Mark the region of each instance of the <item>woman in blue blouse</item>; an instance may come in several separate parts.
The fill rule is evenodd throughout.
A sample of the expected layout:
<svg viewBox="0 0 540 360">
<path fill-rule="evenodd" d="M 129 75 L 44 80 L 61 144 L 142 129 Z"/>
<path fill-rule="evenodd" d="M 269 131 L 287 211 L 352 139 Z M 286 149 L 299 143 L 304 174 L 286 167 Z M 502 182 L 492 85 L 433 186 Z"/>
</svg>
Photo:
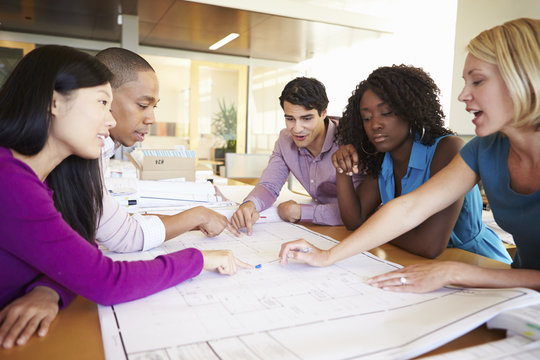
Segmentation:
<svg viewBox="0 0 540 360">
<path fill-rule="evenodd" d="M 489 269 L 457 262 L 441 262 L 414 265 L 372 278 L 370 284 L 390 291 L 428 292 L 449 284 L 473 287 L 525 287 L 540 290 L 540 103 L 540 20 L 523 18 L 507 22 L 481 33 L 470 42 L 463 72 L 465 86 L 459 97 L 473 117 L 477 137 L 465 145 L 449 164 L 416 190 L 393 200 L 379 210 L 350 236 L 331 249 L 323 251 L 300 239 L 283 245 L 280 254 L 283 264 L 289 258 L 295 258 L 315 266 L 324 266 L 385 243 L 416 227 L 432 215 L 446 208 L 459 199 L 481 180 L 496 221 L 502 228 L 513 235 L 517 247 L 512 269 Z M 297 251 L 310 246 L 311 252 Z"/>
<path fill-rule="evenodd" d="M 463 145 L 463 141 L 444 127 L 443 112 L 438 97 L 439 89 L 429 75 L 419 68 L 402 65 L 388 67 L 381 67 L 372 72 L 366 80 L 360 82 L 350 99 L 339 125 L 336 137 L 337 142 L 342 145 L 332 158 L 337 171 L 338 199 L 343 222 L 350 229 L 356 229 L 382 204 L 416 189 L 449 163 Z M 416 254 L 431 258 L 438 257 L 446 247 L 456 247 L 508 263 L 512 261 L 498 236 L 482 222 L 482 200 L 478 187 L 474 186 L 472 190 L 443 210 L 431 216 L 416 227 L 394 239 L 392 243 Z M 355 190 L 349 175 L 360 171 L 367 174 L 364 180 Z M 359 170 L 358 164 L 363 164 Z"/>
</svg>

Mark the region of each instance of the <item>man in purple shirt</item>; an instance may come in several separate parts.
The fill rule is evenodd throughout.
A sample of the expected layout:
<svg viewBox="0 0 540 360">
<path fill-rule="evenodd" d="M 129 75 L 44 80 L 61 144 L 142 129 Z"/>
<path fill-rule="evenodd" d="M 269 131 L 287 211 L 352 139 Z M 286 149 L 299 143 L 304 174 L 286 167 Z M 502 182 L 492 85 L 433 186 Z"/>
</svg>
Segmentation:
<svg viewBox="0 0 540 360">
<path fill-rule="evenodd" d="M 299 204 L 291 199 L 278 205 L 278 214 L 283 220 L 291 222 L 306 222 L 325 225 L 342 225 L 337 199 L 336 180 L 336 172 L 330 157 L 339 148 L 334 142 L 334 135 L 337 125 L 337 120 L 327 118 L 328 99 L 324 85 L 314 78 L 298 77 L 285 86 L 279 99 L 284 112 L 286 128 L 281 131 L 268 164 L 255 187 L 248 195 L 232 217 L 231 222 L 237 229 L 246 228 L 248 234 L 252 234 L 252 227 L 259 217 L 259 212 L 273 205 L 291 171 L 313 199 L 313 204 Z M 359 183 L 359 178 L 355 176 L 355 185 Z"/>
</svg>

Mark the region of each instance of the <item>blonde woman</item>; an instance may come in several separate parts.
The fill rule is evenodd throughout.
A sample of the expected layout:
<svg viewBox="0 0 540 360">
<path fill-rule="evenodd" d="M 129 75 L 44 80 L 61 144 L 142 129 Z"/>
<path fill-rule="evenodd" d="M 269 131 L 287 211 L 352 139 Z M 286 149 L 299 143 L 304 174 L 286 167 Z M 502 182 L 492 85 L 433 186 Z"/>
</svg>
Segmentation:
<svg viewBox="0 0 540 360">
<path fill-rule="evenodd" d="M 301 239 L 283 245 L 280 254 L 283 263 L 292 257 L 314 266 L 324 266 L 385 243 L 414 228 L 428 217 L 449 206 L 481 180 L 497 223 L 514 237 L 517 249 L 511 270 L 488 269 L 456 262 L 442 262 L 415 265 L 371 278 L 370 284 L 390 291 L 428 292 L 449 284 L 474 287 L 525 287 L 540 290 L 540 166 L 540 33 L 540 20 L 523 18 L 507 22 L 481 33 L 470 42 L 463 72 L 464 88 L 459 97 L 473 117 L 477 137 L 467 143 L 449 164 L 416 190 L 393 200 L 383 207 L 346 239 L 331 249 L 323 251 Z"/>
</svg>

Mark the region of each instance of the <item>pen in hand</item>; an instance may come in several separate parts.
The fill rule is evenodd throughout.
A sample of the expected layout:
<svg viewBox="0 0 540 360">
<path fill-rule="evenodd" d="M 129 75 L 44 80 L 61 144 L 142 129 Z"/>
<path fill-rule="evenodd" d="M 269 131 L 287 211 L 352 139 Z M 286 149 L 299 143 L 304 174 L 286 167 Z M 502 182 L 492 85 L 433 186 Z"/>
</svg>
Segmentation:
<svg viewBox="0 0 540 360">
<path fill-rule="evenodd" d="M 296 249 L 290 249 L 290 251 L 306 253 L 310 253 L 312 250 L 312 248 L 310 247 L 304 247 L 306 248 Z M 267 264 L 279 261 L 282 259 L 280 258 L 273 260 L 265 264 Z M 262 267 L 262 264 L 259 264 L 254 267 L 257 269 L 258 269 Z"/>
<path fill-rule="evenodd" d="M 285 258 L 284 256 L 281 260 L 281 264 L 287 264 L 287 262 L 288 258 L 295 259 L 296 257 L 297 256 L 292 253 L 311 253 L 312 249 L 311 247 L 303 247 L 305 248 L 301 248 L 289 249 L 289 252 Z"/>
<path fill-rule="evenodd" d="M 312 248 L 310 247 L 305 247 L 307 248 L 297 249 L 290 249 L 290 251 L 306 253 L 310 253 L 312 250 Z"/>
<path fill-rule="evenodd" d="M 273 263 L 281 260 L 280 259 L 280 258 L 276 259 L 275 259 L 271 261 L 264 263 L 264 264 L 268 264 Z M 257 269 L 261 268 L 263 264 L 257 264 L 255 267 Z"/>
<path fill-rule="evenodd" d="M 304 239 L 297 239 L 297 240 L 284 243 L 281 245 L 281 249 L 279 255 L 281 259 L 281 264 L 286 265 L 289 259 L 296 259 L 300 261 L 304 261 L 310 263 L 318 256 L 318 251 L 317 247 L 313 245 Z"/>
</svg>

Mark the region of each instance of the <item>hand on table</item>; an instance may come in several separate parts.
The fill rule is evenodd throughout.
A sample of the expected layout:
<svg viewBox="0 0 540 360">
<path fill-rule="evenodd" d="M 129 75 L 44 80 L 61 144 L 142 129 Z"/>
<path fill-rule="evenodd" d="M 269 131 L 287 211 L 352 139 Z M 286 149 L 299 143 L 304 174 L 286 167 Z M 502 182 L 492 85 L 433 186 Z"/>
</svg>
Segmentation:
<svg viewBox="0 0 540 360">
<path fill-rule="evenodd" d="M 368 284 L 386 290 L 400 292 L 408 292 L 423 293 L 433 291 L 439 289 L 444 286 L 451 284 L 452 272 L 459 271 L 463 264 L 449 261 L 440 262 L 417 264 L 380 275 L 368 279 Z"/>
<path fill-rule="evenodd" d="M 247 234 L 250 235 L 252 234 L 252 229 L 253 225 L 259 218 L 259 214 L 255 207 L 255 205 L 252 201 L 248 201 L 239 206 L 239 207 L 231 217 L 231 223 L 237 231 L 243 228 L 246 228 Z"/>
<path fill-rule="evenodd" d="M 201 210 L 199 210 L 203 212 L 203 217 L 205 221 L 199 225 L 199 229 L 208 237 L 213 237 L 218 235 L 226 229 L 233 233 L 236 237 L 240 235 L 239 231 L 234 227 L 232 225 L 225 216 L 220 214 L 217 212 L 207 208 L 200 206 Z"/>
<path fill-rule="evenodd" d="M 5 307 L 0 312 L 0 343 L 3 348 L 11 348 L 14 344 L 23 346 L 36 331 L 38 336 L 42 337 L 46 335 L 49 329 L 51 323 L 57 315 L 59 308 L 59 296 L 57 292 L 49 287 L 41 286 L 37 286 L 28 293 L 21 297 L 16 299 Z"/>
<path fill-rule="evenodd" d="M 278 214 L 282 220 L 295 223 L 301 220 L 301 205 L 296 202 L 291 200 L 279 204 L 277 208 Z"/>
</svg>

